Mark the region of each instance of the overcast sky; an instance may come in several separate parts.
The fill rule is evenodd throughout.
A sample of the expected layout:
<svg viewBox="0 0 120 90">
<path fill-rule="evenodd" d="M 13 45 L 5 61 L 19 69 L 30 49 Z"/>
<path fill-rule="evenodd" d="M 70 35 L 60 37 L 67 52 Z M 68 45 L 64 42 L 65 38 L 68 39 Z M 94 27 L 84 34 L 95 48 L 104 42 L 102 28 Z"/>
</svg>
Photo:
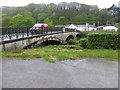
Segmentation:
<svg viewBox="0 0 120 90">
<path fill-rule="evenodd" d="M 109 7 L 113 4 L 118 5 L 118 3 L 120 0 L 2 0 L 2 2 L 0 2 L 0 6 L 24 6 L 29 4 L 30 3 L 37 3 L 35 4 L 43 3 L 47 4 L 52 3 L 56 3 L 57 4 L 61 2 L 69 2 L 67 3 L 72 2 L 77 2 L 86 4 L 91 5 L 96 5 L 100 8 L 105 8 Z"/>
</svg>

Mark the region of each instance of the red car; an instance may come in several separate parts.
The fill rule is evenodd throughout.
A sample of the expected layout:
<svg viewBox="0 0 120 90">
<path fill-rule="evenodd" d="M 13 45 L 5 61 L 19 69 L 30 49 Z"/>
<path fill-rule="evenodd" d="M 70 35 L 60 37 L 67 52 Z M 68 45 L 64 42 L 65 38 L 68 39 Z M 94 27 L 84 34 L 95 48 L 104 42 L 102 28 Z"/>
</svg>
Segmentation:
<svg viewBox="0 0 120 90">
<path fill-rule="evenodd" d="M 35 24 L 31 29 L 30 27 L 30 32 L 33 34 L 40 34 L 47 33 L 48 28 L 48 24 L 42 23 L 39 23 Z"/>
</svg>

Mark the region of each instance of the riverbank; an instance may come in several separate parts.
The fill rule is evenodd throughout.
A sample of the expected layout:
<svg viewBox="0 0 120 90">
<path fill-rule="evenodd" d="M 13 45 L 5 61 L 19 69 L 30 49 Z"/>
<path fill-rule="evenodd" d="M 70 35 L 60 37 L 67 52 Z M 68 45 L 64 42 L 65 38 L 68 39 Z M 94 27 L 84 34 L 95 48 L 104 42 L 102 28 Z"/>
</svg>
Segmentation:
<svg viewBox="0 0 120 90">
<path fill-rule="evenodd" d="M 49 46 L 41 47 L 30 49 L 15 50 L 11 51 L 6 51 L 1 53 L 2 57 L 5 58 L 42 58 L 42 59 L 47 61 L 52 62 L 59 60 L 73 60 L 83 58 L 99 58 L 113 60 L 118 60 L 118 52 L 117 50 L 107 49 L 83 49 L 80 47 L 73 45 L 58 45 L 60 46 L 55 45 L 53 46 Z"/>
</svg>

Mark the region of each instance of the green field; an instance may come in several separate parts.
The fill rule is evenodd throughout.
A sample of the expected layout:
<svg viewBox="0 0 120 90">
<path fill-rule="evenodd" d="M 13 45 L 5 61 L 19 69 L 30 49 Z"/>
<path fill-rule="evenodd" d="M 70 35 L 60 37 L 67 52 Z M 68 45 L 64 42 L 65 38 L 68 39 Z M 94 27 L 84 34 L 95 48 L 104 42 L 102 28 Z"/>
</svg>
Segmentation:
<svg viewBox="0 0 120 90">
<path fill-rule="evenodd" d="M 108 60 L 118 60 L 118 50 L 106 49 L 83 49 L 80 47 L 78 47 L 74 45 L 62 45 L 58 46 L 54 45 L 55 46 L 48 46 L 35 48 L 29 49 L 16 50 L 8 51 L 3 51 L 1 54 L 3 58 L 41 58 L 47 61 L 52 62 L 59 60 L 73 60 L 83 58 L 100 58 Z"/>
</svg>

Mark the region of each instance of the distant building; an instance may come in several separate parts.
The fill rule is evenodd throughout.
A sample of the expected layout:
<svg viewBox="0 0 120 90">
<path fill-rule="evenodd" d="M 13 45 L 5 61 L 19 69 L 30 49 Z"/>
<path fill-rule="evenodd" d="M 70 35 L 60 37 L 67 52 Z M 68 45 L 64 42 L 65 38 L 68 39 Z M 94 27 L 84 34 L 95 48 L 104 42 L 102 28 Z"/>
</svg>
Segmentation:
<svg viewBox="0 0 120 90">
<path fill-rule="evenodd" d="M 119 29 L 114 26 L 104 26 L 103 29 L 105 31 L 119 31 L 117 30 Z"/>
<path fill-rule="evenodd" d="M 76 29 L 77 27 L 73 24 L 72 24 L 67 27 L 71 29 Z"/>
<path fill-rule="evenodd" d="M 108 25 L 110 26 L 99 26 L 97 27 L 97 31 L 119 31 L 117 30 L 119 29 L 114 26 Z"/>
<path fill-rule="evenodd" d="M 90 26 L 87 22 L 85 25 L 73 25 L 75 24 L 66 25 L 65 28 L 75 29 L 81 31 L 96 31 L 96 29 L 95 24 L 91 25 Z"/>
<path fill-rule="evenodd" d="M 65 32 L 65 28 L 71 29 L 75 29 L 81 31 L 118 31 L 118 28 L 114 26 L 110 25 L 104 26 L 100 26 L 96 27 L 95 24 L 91 25 L 90 25 L 87 23 L 83 25 L 76 25 L 72 24 L 64 25 L 57 25 L 54 27 L 62 27 L 64 30 Z"/>
<path fill-rule="evenodd" d="M 98 26 L 97 28 L 96 26 L 96 31 L 103 31 L 103 27 L 105 26 Z"/>
</svg>

